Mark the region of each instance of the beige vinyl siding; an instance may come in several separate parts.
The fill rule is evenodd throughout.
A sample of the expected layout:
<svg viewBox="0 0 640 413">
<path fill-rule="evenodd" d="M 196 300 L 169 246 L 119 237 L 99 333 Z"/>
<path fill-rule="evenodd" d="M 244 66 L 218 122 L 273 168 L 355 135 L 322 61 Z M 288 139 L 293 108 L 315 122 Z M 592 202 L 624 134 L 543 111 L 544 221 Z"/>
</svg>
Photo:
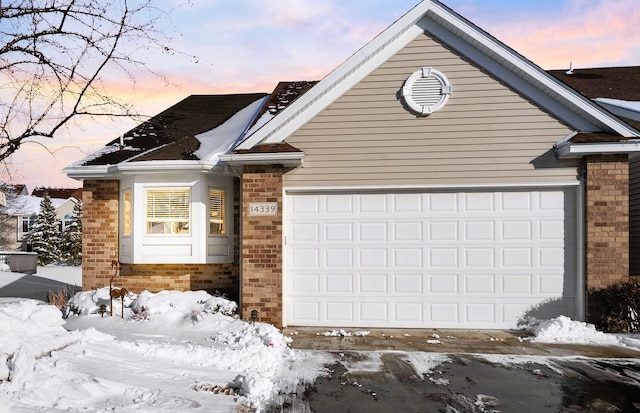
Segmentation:
<svg viewBox="0 0 640 413">
<path fill-rule="evenodd" d="M 630 254 L 630 275 L 640 276 L 640 156 L 636 156 L 630 160 L 629 170 L 630 178 L 629 196 L 630 210 L 629 216 L 630 222 L 629 232 Z"/>
<path fill-rule="evenodd" d="M 425 35 L 421 35 L 290 136 L 286 142 L 306 152 L 304 166 L 291 171 L 285 175 L 285 186 L 402 185 L 453 185 L 575 182 L 577 161 L 556 161 L 552 148 L 554 143 L 573 131 L 493 78 Z M 441 71 L 452 83 L 453 91 L 448 103 L 440 110 L 427 117 L 417 117 L 404 109 L 397 99 L 397 94 L 405 79 L 416 70 L 427 65 Z"/>
</svg>

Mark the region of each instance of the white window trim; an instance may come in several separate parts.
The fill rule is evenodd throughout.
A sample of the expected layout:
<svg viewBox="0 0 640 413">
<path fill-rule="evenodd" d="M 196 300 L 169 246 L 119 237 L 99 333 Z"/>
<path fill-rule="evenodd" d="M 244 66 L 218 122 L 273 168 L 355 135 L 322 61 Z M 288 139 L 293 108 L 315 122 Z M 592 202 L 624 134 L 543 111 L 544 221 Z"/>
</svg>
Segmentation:
<svg viewBox="0 0 640 413">
<path fill-rule="evenodd" d="M 129 186 L 120 191 L 120 225 L 119 225 L 121 237 L 130 238 L 133 236 L 134 228 L 134 215 L 133 217 L 134 206 L 133 189 Z M 129 226 L 129 232 L 127 235 L 125 232 L 125 221 L 127 213 L 125 206 L 125 195 L 128 191 L 129 195 Z"/>
<path fill-rule="evenodd" d="M 234 206 L 234 191 L 233 178 L 216 175 L 198 174 L 183 174 L 170 177 L 163 175 L 148 175 L 131 176 L 121 180 L 119 229 L 121 234 L 119 238 L 119 255 L 121 262 L 129 264 L 204 264 L 231 263 L 234 259 L 235 227 Z M 147 219 L 147 190 L 168 190 L 189 189 L 189 234 L 154 234 L 146 233 Z M 209 189 L 222 190 L 225 194 L 226 232 L 225 235 L 209 234 Z M 132 211 L 131 236 L 122 236 L 124 221 L 123 191 L 131 190 Z"/>
<path fill-rule="evenodd" d="M 207 217 L 208 223 L 207 227 L 208 237 L 228 237 L 229 231 L 229 217 L 233 214 L 229 215 L 229 206 L 228 208 L 229 200 L 229 191 L 225 188 L 221 187 L 209 186 L 207 191 L 208 195 L 208 200 Z M 217 233 L 212 233 L 210 224 L 211 216 L 211 211 L 212 207 L 211 202 L 211 191 L 217 191 L 222 193 L 222 220 L 224 231 L 225 232 L 221 234 Z"/>
<path fill-rule="evenodd" d="M 190 237 L 192 233 L 193 223 L 193 204 L 192 187 L 185 186 L 175 187 L 167 186 L 169 187 L 145 187 L 144 192 L 144 230 L 145 236 L 160 237 Z M 188 231 L 183 233 L 157 233 L 149 232 L 149 226 L 148 228 L 149 218 L 148 201 L 150 192 L 172 192 L 170 191 L 179 192 L 186 191 L 188 200 L 187 203 L 187 219 Z M 179 221 L 179 218 L 174 217 L 172 218 L 165 218 L 166 222 Z"/>
</svg>

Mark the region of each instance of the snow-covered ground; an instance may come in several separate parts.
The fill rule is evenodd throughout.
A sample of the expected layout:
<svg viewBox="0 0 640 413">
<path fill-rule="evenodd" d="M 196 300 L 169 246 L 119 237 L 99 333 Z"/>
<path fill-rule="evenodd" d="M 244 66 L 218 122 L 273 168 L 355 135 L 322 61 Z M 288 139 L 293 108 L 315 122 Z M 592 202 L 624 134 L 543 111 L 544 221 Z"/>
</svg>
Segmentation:
<svg viewBox="0 0 640 413">
<path fill-rule="evenodd" d="M 293 350 L 287 345 L 290 339 L 268 324 L 243 322 L 232 315 L 235 303 L 200 292 L 170 292 L 131 294 L 125 298 L 123 315 L 120 301 L 114 301 L 114 316 L 99 313 L 100 304 L 110 308 L 108 289 L 76 293 L 71 302 L 73 311 L 66 320 L 57 308 L 38 300 L 23 298 L 0 298 L 0 413 L 11 412 L 113 411 L 118 412 L 239 412 L 264 411 L 276 400 L 280 389 L 311 382 L 326 372 L 324 366 L 332 361 L 327 352 Z M 616 335 L 599 333 L 590 325 L 560 317 L 531 325 L 534 341 L 616 345 L 640 348 L 639 341 L 628 335 Z M 71 267 L 46 267 L 37 269 L 39 278 L 49 276 L 57 282 L 77 285 L 78 270 Z M 417 371 L 424 375 L 447 356 L 435 353 L 414 353 L 410 359 Z M 366 337 L 366 331 L 352 333 Z M 0 273 L 14 277 L 13 273 Z"/>
</svg>

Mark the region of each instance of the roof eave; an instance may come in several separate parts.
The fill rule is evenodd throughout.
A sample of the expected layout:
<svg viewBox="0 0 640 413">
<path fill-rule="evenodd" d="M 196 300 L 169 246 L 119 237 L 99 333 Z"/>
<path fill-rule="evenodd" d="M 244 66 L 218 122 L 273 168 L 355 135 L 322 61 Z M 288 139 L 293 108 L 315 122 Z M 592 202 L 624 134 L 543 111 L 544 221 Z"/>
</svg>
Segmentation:
<svg viewBox="0 0 640 413">
<path fill-rule="evenodd" d="M 223 162 L 229 165 L 239 166 L 244 165 L 282 165 L 288 167 L 297 167 L 302 165 L 304 160 L 305 154 L 302 152 L 285 152 L 283 153 L 235 153 L 220 155 L 219 159 Z"/>
<path fill-rule="evenodd" d="M 111 166 L 109 169 L 109 174 L 114 175 L 127 175 L 145 173 L 143 174 L 154 173 L 164 173 L 164 174 L 180 172 L 188 172 L 199 173 L 208 172 L 216 166 L 217 162 L 199 161 L 179 161 L 162 160 L 158 161 L 128 162 Z"/>
<path fill-rule="evenodd" d="M 568 143 L 564 145 L 556 147 L 556 155 L 558 159 L 575 159 L 590 155 L 623 154 L 637 153 L 640 152 L 640 140 L 629 140 L 631 141 L 617 142 L 595 143 Z"/>
<path fill-rule="evenodd" d="M 86 179 L 107 179 L 109 165 L 101 165 L 97 166 L 70 166 L 62 170 L 63 174 L 64 173 L 70 178 L 82 181 Z"/>
<path fill-rule="evenodd" d="M 217 162 L 195 161 L 148 161 L 124 163 L 113 165 L 87 166 L 71 166 L 62 170 L 71 178 L 79 180 L 90 179 L 112 179 L 122 175 L 145 174 L 153 173 L 156 174 L 167 174 L 179 172 L 205 173 L 211 171 L 217 164 Z"/>
</svg>

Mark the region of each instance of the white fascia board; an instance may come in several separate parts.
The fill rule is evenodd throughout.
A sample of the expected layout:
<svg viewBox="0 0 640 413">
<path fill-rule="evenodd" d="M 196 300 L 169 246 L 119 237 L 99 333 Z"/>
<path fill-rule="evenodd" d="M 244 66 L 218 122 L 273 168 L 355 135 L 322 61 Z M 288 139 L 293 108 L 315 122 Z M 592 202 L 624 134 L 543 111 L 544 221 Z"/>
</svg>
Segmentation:
<svg viewBox="0 0 640 413">
<path fill-rule="evenodd" d="M 277 116 L 238 145 L 235 149 L 242 150 L 247 150 L 260 143 L 281 143 L 292 133 L 356 84 L 377 67 L 400 50 L 423 31 L 416 24 L 434 4 L 430 0 L 424 0 L 390 26 L 325 77 L 317 84 L 281 112 Z"/>
<path fill-rule="evenodd" d="M 109 165 L 101 165 L 99 166 L 71 166 L 63 169 L 62 172 L 66 174 L 70 178 L 79 180 L 88 179 L 107 179 Z"/>
<path fill-rule="evenodd" d="M 218 163 L 195 161 L 168 161 L 148 161 L 142 162 L 124 163 L 113 165 L 87 166 L 79 167 L 68 167 L 62 170 L 71 178 L 80 180 L 87 179 L 113 179 L 122 175 L 157 173 L 191 172 L 202 173 L 211 171 Z"/>
<path fill-rule="evenodd" d="M 230 165 L 254 165 L 277 164 L 281 164 L 285 166 L 293 166 L 293 167 L 302 165 L 305 154 L 302 152 L 282 152 L 280 153 L 261 153 L 239 154 L 230 154 L 220 155 L 219 159 L 223 162 Z"/>
<path fill-rule="evenodd" d="M 610 154 L 627 154 L 640 152 L 640 140 L 632 140 L 632 141 L 597 143 L 583 143 L 579 144 L 571 143 L 556 148 L 556 152 L 558 159 L 564 159 L 579 158 L 587 155 Z"/>
<path fill-rule="evenodd" d="M 149 161 L 128 163 L 128 162 L 110 166 L 108 170 L 108 175 L 123 175 L 143 173 L 164 173 L 187 172 L 208 172 L 216 166 L 216 163 L 212 163 L 199 161 L 175 161 L 165 160 L 163 161 Z"/>
<path fill-rule="evenodd" d="M 570 88 L 561 84 L 553 77 L 503 43 L 472 26 L 460 16 L 439 4 L 434 4 L 432 10 L 434 14 L 466 35 L 472 41 L 468 44 L 478 43 L 488 50 L 496 54 L 511 66 L 509 69 L 517 73 L 519 71 L 531 79 L 556 93 L 569 103 L 595 119 L 610 127 L 612 131 L 626 137 L 638 136 L 637 132 L 626 124 L 602 109 L 587 98 L 574 91 Z"/>
</svg>

